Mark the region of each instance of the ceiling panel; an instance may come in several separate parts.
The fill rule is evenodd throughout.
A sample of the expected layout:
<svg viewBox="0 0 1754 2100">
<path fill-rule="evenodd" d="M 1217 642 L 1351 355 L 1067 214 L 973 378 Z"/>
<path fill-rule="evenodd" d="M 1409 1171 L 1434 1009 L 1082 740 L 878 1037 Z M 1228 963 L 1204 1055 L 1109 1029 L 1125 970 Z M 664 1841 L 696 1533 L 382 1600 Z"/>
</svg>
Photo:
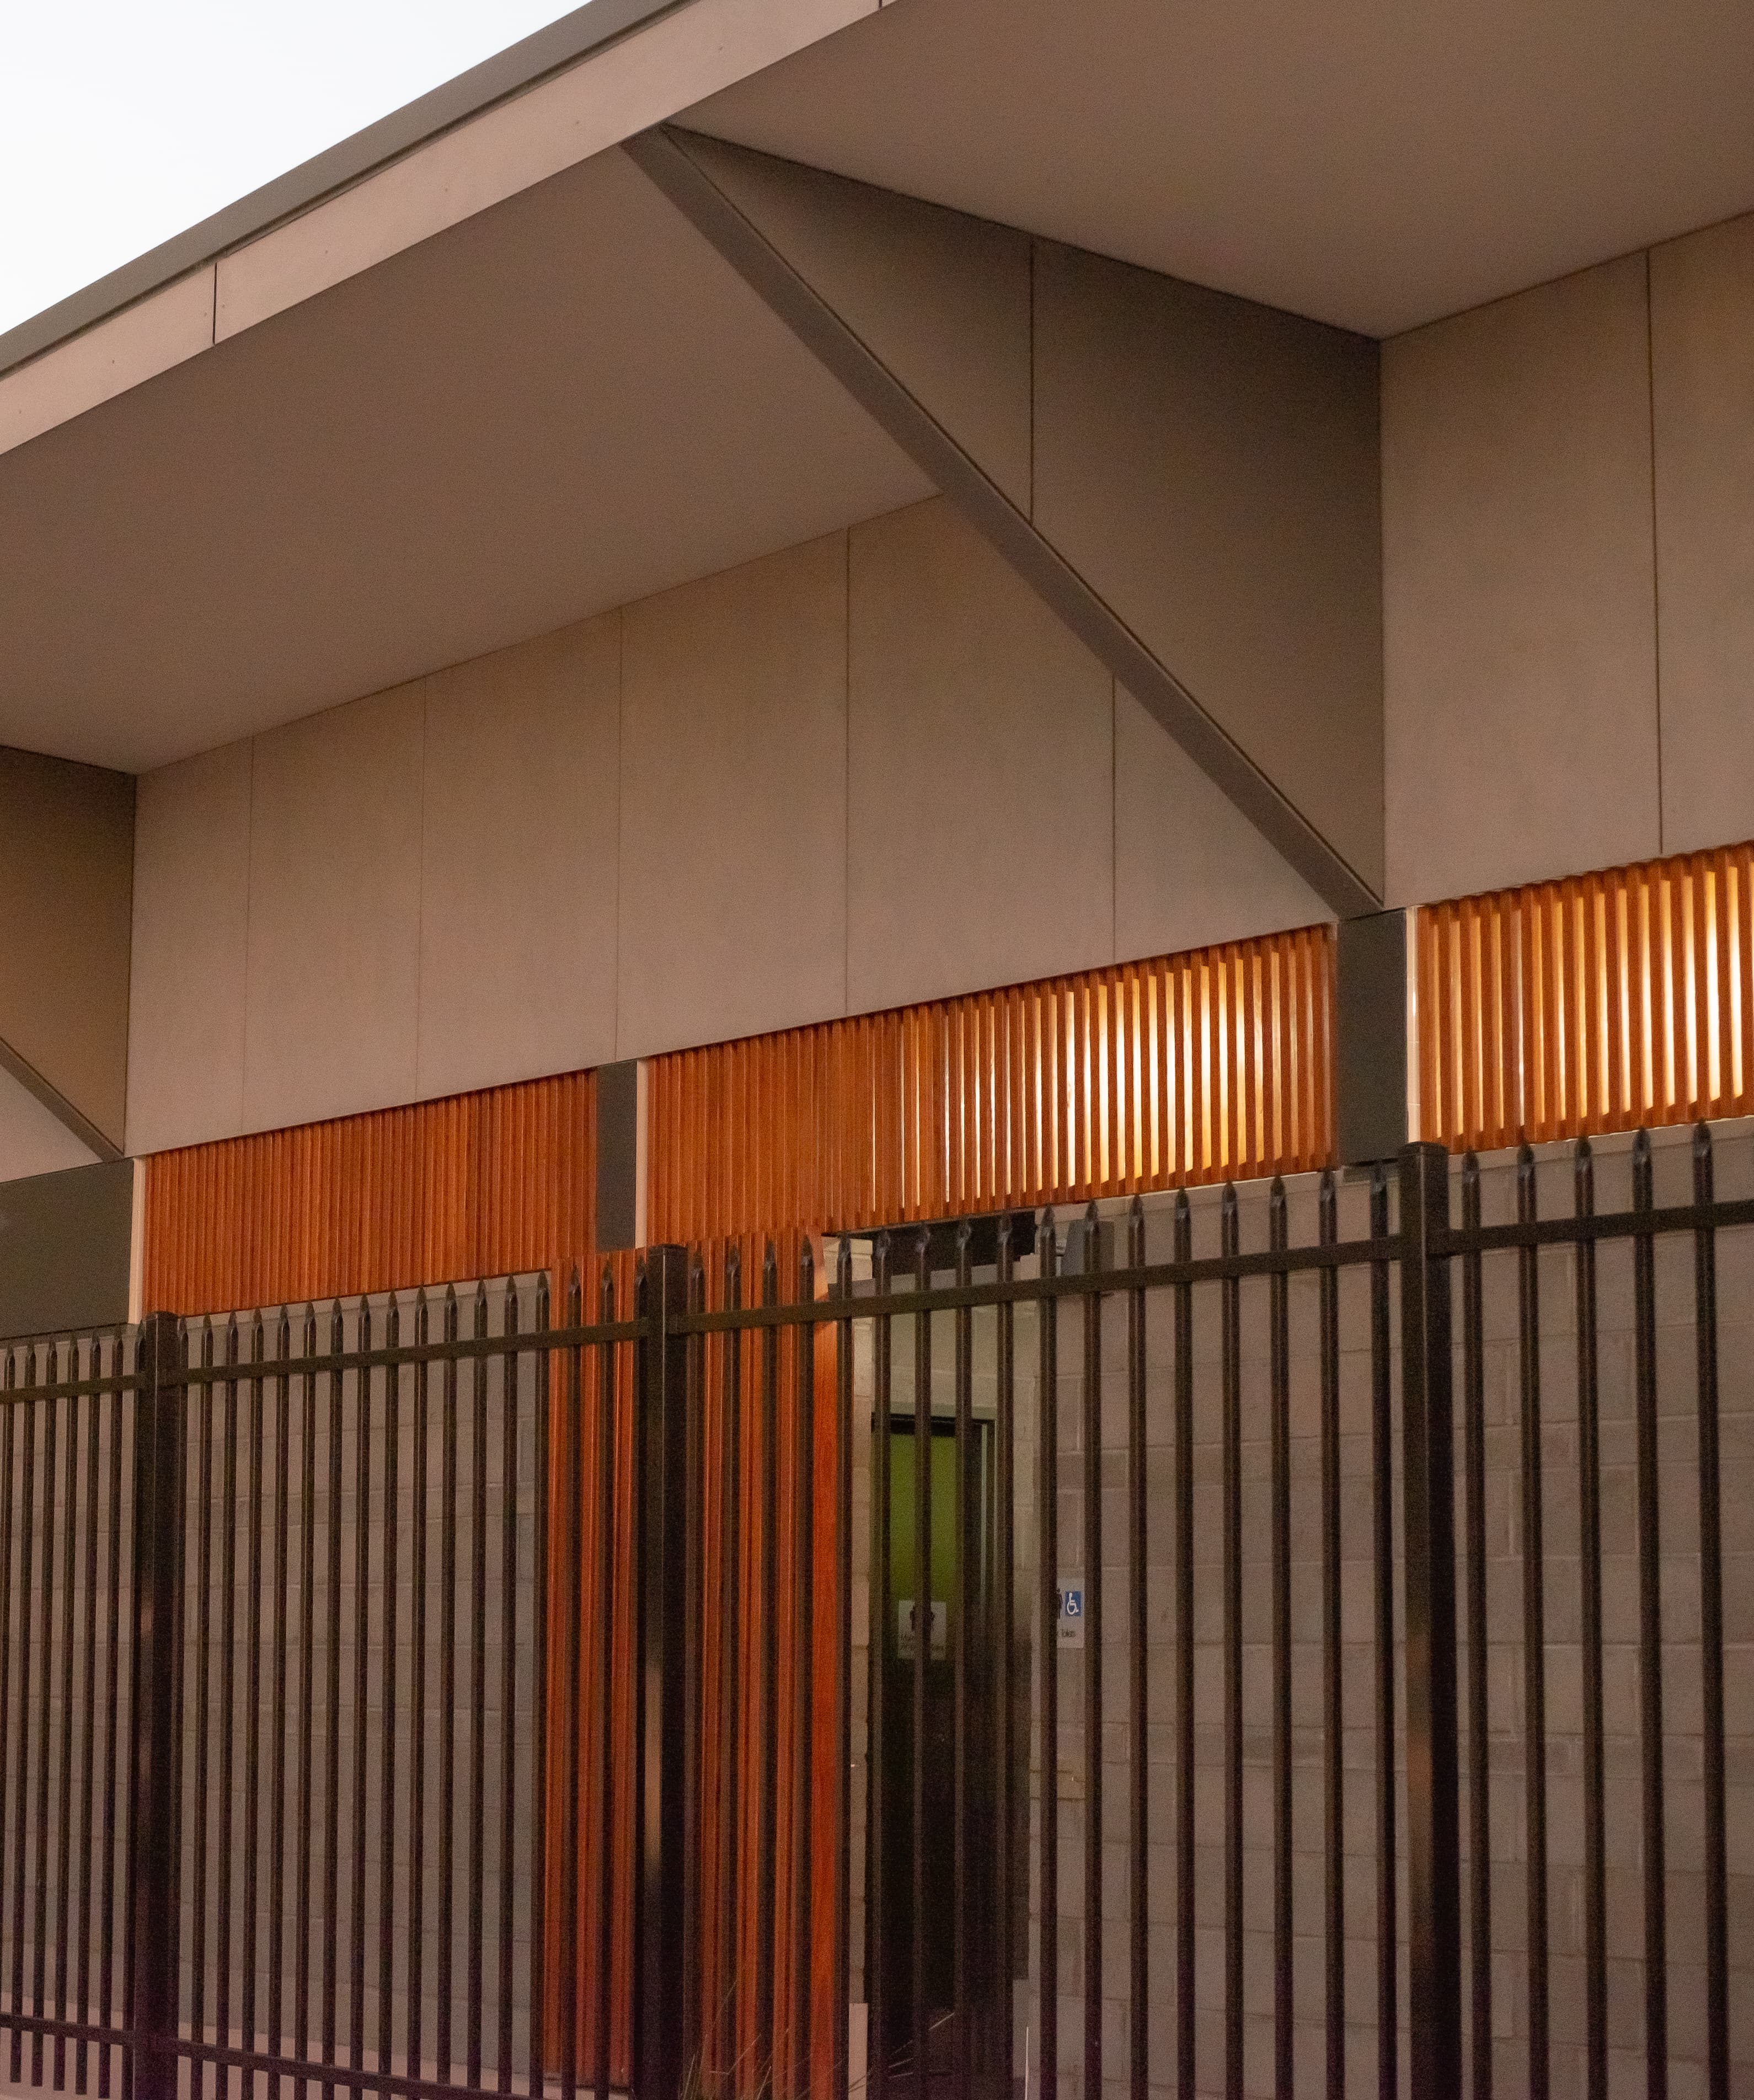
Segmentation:
<svg viewBox="0 0 1754 2100">
<path fill-rule="evenodd" d="M 1382 336 L 1754 207 L 1754 7 L 1742 0 L 1482 0 L 1447 8 L 1394 0 L 897 0 L 878 14 L 701 105 L 683 121 L 725 137 L 1365 333 Z"/>
<path fill-rule="evenodd" d="M 0 742 L 136 770 L 281 722 L 916 500 L 930 492 L 917 472 L 617 150 L 581 165 L 0 458 Z"/>
</svg>

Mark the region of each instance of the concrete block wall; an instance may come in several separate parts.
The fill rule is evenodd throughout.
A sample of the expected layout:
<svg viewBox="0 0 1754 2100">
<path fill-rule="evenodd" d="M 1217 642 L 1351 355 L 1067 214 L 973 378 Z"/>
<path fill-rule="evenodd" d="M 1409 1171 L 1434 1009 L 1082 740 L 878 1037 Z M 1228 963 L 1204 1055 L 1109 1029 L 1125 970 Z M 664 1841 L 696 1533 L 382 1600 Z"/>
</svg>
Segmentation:
<svg viewBox="0 0 1754 2100">
<path fill-rule="evenodd" d="M 209 1701 L 202 2030 L 217 2039 L 219 1884 L 223 1860 L 231 1857 L 228 2015 L 234 2045 L 243 2045 L 245 1974 L 253 1968 L 255 2047 L 268 2046 L 269 1988 L 279 1946 L 283 2046 L 298 2053 L 294 2024 L 298 1954 L 298 1864 L 309 1840 L 308 1954 L 312 2054 L 321 2046 L 323 1964 L 332 1950 L 337 1973 L 335 2033 L 343 2062 L 356 2045 L 375 2064 L 387 2013 L 396 2067 L 406 2063 L 413 1916 L 421 1918 L 422 2066 L 409 2067 L 431 2078 L 435 2071 L 439 1885 L 442 1406 L 438 1381 L 429 1388 L 423 1868 L 418 1890 L 412 1886 L 415 1443 L 414 1374 L 404 1371 L 398 1402 L 393 1847 L 390 1895 L 395 1908 L 391 1996 L 383 1997 L 380 1935 L 386 1854 L 382 1764 L 387 1688 L 384 1470 L 387 1449 L 381 1378 L 372 1400 L 367 1589 L 359 1591 L 358 1396 L 354 1377 L 344 1381 L 340 1426 L 342 1487 L 338 1508 L 329 1493 L 333 1425 L 327 1385 L 318 1392 L 307 1454 L 303 1388 L 295 1382 L 287 1409 L 285 1497 L 290 1541 L 284 1622 L 275 1611 L 279 1427 L 275 1388 L 264 1388 L 260 1410 L 247 1384 L 236 1395 L 234 1596 L 230 1711 L 233 1780 L 225 1818 L 224 1521 L 228 1404 L 223 1387 L 192 1417 L 184 1669 L 182 2005 L 184 2032 L 193 2032 L 196 1934 L 197 1723 L 203 1624 Z M 481 2045 L 487 2078 L 499 2068 L 502 1907 L 510 1906 L 512 2070 L 526 2067 L 530 1967 L 532 1801 L 537 1747 L 533 1727 L 533 1359 L 521 1378 L 516 1488 L 506 1494 L 503 1366 L 490 1359 L 486 1414 L 484 1658 L 484 1898 L 479 1917 L 470 1900 L 472 1561 L 476 1482 L 471 1380 L 459 1381 L 457 1490 L 452 2035 L 459 2067 L 466 2046 L 467 1952 L 478 1925 L 483 1939 Z M 263 1505 L 255 1811 L 259 1851 L 252 1915 L 241 1865 L 250 1800 L 250 1600 L 257 1579 L 249 1530 L 258 1424 Z M 506 1524 L 518 1540 L 510 1729 L 516 1775 L 509 1856 L 503 1811 Z M 307 1456 L 315 1465 L 313 1613 L 309 1631 L 301 1624 L 301 1542 Z M 340 1748 L 335 1914 L 328 1915 L 327 1733 L 334 1722 Z M 207 1595 L 200 1584 L 197 1531 L 205 1418 L 213 1533 Z M 307 1638 L 310 1665 L 311 1811 L 307 1823 L 298 1772 Z M 276 1788 L 281 1788 L 284 1895 L 277 1942 L 270 1868 Z M 364 1965 L 356 2034 L 350 1976 L 356 1955 Z M 332 1597 L 328 1556 L 338 1542 L 341 1587 Z M 339 1703 L 332 1714 L 328 1683 L 332 1661 L 338 1665 Z M 355 1864 L 362 1869 L 361 1927 L 355 1928 Z M 356 1675 L 363 1642 L 366 1696 L 361 1710 Z M 284 1723 L 283 1754 L 274 1754 L 276 1716 Z"/>
<path fill-rule="evenodd" d="M 1702 2080 L 1705 2052 L 1693 1241 L 1659 1242 L 1656 1254 L 1670 2061 L 1677 2091 Z M 1540 1282 L 1550 2002 L 1554 2091 L 1581 2091 L 1585 2037 L 1575 1273 L 1569 1252 L 1543 1255 Z M 1515 1256 L 1488 1256 L 1482 1266 L 1495 2074 L 1498 2090 L 1525 2090 L 1529 2008 L 1526 1986 L 1521 1409 Z M 1605 1247 L 1598 1264 L 1610 2089 L 1643 2090 L 1636 1505 L 1629 1249 Z M 1750 1387 L 1748 1323 L 1754 1317 L 1754 1238 L 1719 1236 L 1732 2078 L 1754 2075 L 1754 1387 Z M 1374 2087 L 1376 1879 L 1368 1284 L 1363 1273 L 1341 1278 L 1341 1443 L 1348 2081 Z M 1323 2060 L 1319 1466 L 1316 1286 L 1312 1277 L 1290 1286 L 1295 2036 L 1298 2085 L 1319 2086 Z M 1272 2091 L 1271 1771 L 1267 1309 L 1264 1282 L 1245 1283 L 1242 1310 L 1245 2091 Z M 1223 2090 L 1222 1458 L 1217 1293 L 1197 1293 L 1195 1445 L 1196 2032 L 1199 2090 Z M 1174 1952 L 1173 1507 L 1169 1310 L 1153 1304 L 1149 1331 L 1150 1873 L 1153 2085 L 1173 2084 Z M 1124 1308 L 1104 1314 L 1104 2091 L 1117 2100 L 1127 2088 L 1124 1340 Z M 1080 1657 L 1059 1653 L 1060 2067 L 1063 2090 L 1082 2088 L 1084 1755 Z M 1076 1330 L 1064 1333 L 1060 1364 L 1060 1566 L 1085 1573 L 1080 1547 L 1081 1350 Z M 1407 2089 L 1404 1658 L 1398 1432 L 1394 1439 L 1401 2090 Z M 1629 1140 L 1598 1145 L 1597 1207 L 1630 1207 Z M 1690 1133 L 1660 1133 L 1657 1202 L 1687 1200 Z M 1735 1125 L 1716 1167 L 1724 1195 L 1754 1193 L 1754 1145 Z M 1568 1211 L 1573 1201 L 1570 1153 L 1555 1147 L 1540 1165 L 1544 1215 Z M 1487 1223 L 1515 1215 L 1513 1163 L 1488 1160 L 1482 1189 Z M 1314 1236 L 1314 1181 L 1291 1185 L 1292 1244 Z M 1244 1246 L 1266 1245 L 1264 1192 L 1244 1192 Z M 1196 1251 L 1217 1251 L 1215 1202 L 1196 1197 Z M 1342 1187 L 1341 1237 L 1362 1234 L 1363 1190 Z M 1032 1983 L 1018 1985 L 1018 2050 L 1037 2026 Z M 1392 1411 L 1399 1422 L 1398 1287 L 1391 1287 Z M 1154 1203 L 1148 1259 L 1168 1259 L 1171 1218 Z M 1462 1484 L 1460 1326 L 1456 1361 L 1458 1540 L 1466 1491 Z M 1469 1780 L 1463 1743 L 1465 1948 Z M 1040 1749 L 1032 1761 L 1035 1827 L 1039 1830 Z"/>
<path fill-rule="evenodd" d="M 1688 1236 L 1659 1243 L 1656 1257 L 1672 2080 L 1691 2091 L 1703 2075 L 1703 1904 L 1693 1245 Z M 1555 2092 L 1581 2091 L 1584 2029 L 1581 1654 L 1575 1258 L 1553 1250 L 1541 1258 L 1542 1401 L 1551 2044 Z M 1482 1263 L 1495 2071 L 1497 2090 L 1526 2089 L 1528 2003 L 1526 1956 L 1520 1356 L 1515 1255 Z M 1610 2080 L 1613 2090 L 1642 2090 L 1641 1886 L 1631 1253 L 1605 1246 L 1598 1261 Z M 1374 2090 L 1378 2045 L 1372 1496 L 1374 1481 L 1367 1272 L 1341 1278 L 1341 1529 L 1346 2038 L 1349 2083 Z M 1298 2089 L 1319 2088 L 1325 2061 L 1319 1293 L 1312 1276 L 1290 1285 L 1295 2049 Z M 1747 1367 L 1754 1316 L 1754 1234 L 1719 1238 L 1733 2077 L 1754 2076 L 1754 1389 Z M 1247 1281 L 1242 1292 L 1245 2091 L 1272 2091 L 1271 1621 L 1267 1284 Z M 1195 2026 L 1198 2090 L 1223 2091 L 1223 1630 L 1221 1364 L 1217 1290 L 1195 1293 Z M 1173 1311 L 1166 1298 L 1148 1304 L 1147 1551 L 1151 2085 L 1173 2085 L 1176 1993 Z M 1107 2100 L 1120 2100 L 1128 2077 L 1125 1311 L 1106 1308 L 1102 1335 L 1104 2062 Z M 1085 1960 L 1082 1874 L 1088 1789 L 1081 1652 L 1058 1650 L 1059 2065 L 1063 2090 L 1081 2092 Z M 1407 2090 L 1407 1895 L 1398 1285 L 1391 1278 L 1391 1491 L 1394 1533 L 1398 1972 L 1403 2092 Z M 1058 1571 L 1089 1579 L 1082 1546 L 1082 1337 L 1076 1315 L 1063 1316 L 1058 1377 Z M 1033 1308 L 1016 1316 L 1016 1511 L 1020 1597 L 1033 1594 L 1037 1332 Z M 1038 1718 L 1031 1721 L 1028 1957 L 1014 1984 L 1014 2062 L 1037 2076 L 1040 2018 L 1035 1977 L 1044 1763 Z M 855 1596 L 855 1813 L 863 1811 L 867 1592 Z M 1716 1162 L 1721 1194 L 1754 1193 L 1754 1139 L 1727 1125 Z M 1597 1144 L 1597 1207 L 1630 1205 L 1629 1140 Z M 1690 1167 L 1686 1132 L 1659 1134 L 1657 1201 L 1686 1200 Z M 1538 1171 L 1542 1215 L 1568 1212 L 1573 1202 L 1569 1151 L 1553 1148 Z M 1514 1162 L 1507 1154 L 1487 1160 L 1482 1192 L 1487 1223 L 1514 1215 Z M 991 1316 L 976 1314 L 974 1401 L 979 1414 L 994 1398 Z M 855 1829 L 853 1999 L 862 1998 L 863 1821 Z M 905 1320 L 894 1338 L 894 1405 L 912 1408 L 912 1336 Z M 1315 1238 L 1315 1181 L 1290 1184 L 1292 1242 Z M 868 1468 L 855 1453 L 856 1565 L 868 1567 Z M 1341 1238 L 1364 1236 L 1368 1193 L 1358 1182 L 1340 1188 Z M 1171 1255 L 1172 1198 L 1150 1199 L 1147 1259 Z M 1039 1716 L 1040 1661 L 1027 1612 L 1018 1614 L 1018 1657 Z M 1195 1252 L 1217 1252 L 1217 1192 L 1195 1192 Z M 1266 1245 L 1266 1189 L 1242 1192 L 1244 1247 Z M 1466 1506 L 1461 1445 L 1460 1277 L 1456 1278 L 1458 1541 Z M 934 1409 L 952 1405 L 948 1321 L 934 1351 Z M 856 1361 L 861 1419 L 872 1392 L 868 1344 Z M 1469 1772 L 1462 1744 L 1465 1945 Z M 1462 1713 L 1470 1662 L 1462 1629 Z"/>
</svg>

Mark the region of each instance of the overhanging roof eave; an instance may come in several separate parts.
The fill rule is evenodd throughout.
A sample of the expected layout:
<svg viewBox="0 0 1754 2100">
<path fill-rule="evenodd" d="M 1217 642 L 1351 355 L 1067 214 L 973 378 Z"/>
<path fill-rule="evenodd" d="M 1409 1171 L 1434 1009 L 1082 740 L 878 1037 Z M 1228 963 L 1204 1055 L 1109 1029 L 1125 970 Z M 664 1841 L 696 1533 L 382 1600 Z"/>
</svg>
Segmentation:
<svg viewBox="0 0 1754 2100">
<path fill-rule="evenodd" d="M 567 15 L 350 136 L 0 335 L 0 375 L 21 366 L 224 254 L 257 238 L 471 119 L 524 93 L 658 18 L 691 5 L 692 0 L 591 0 Z"/>
</svg>

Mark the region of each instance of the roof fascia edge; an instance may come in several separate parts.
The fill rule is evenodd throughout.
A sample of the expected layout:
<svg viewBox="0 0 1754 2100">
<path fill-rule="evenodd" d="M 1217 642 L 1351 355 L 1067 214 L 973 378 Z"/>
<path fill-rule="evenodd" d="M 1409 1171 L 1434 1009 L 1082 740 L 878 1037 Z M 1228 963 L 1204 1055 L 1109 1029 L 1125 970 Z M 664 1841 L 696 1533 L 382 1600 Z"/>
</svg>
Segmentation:
<svg viewBox="0 0 1754 2100">
<path fill-rule="evenodd" d="M 1347 919 L 1381 911 L 1378 894 L 1198 699 L 1074 567 L 689 153 L 687 130 L 666 124 L 624 140 L 622 149 L 1082 642 L 1147 709 L 1196 765 L 1338 917 Z"/>
<path fill-rule="evenodd" d="M 692 5 L 692 0 L 590 0 L 584 5 L 349 137 L 0 335 L 0 375 L 16 368 L 254 240 L 500 104 L 507 102 L 661 17 Z"/>
</svg>

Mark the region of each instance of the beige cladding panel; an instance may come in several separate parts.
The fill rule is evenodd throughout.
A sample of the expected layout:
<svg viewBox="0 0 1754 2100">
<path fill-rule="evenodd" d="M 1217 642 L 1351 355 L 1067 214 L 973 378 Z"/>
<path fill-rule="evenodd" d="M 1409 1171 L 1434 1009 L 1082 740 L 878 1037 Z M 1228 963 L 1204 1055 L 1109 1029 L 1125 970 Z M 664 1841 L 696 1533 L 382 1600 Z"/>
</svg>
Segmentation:
<svg viewBox="0 0 1754 2100">
<path fill-rule="evenodd" d="M 130 1149 L 139 1154 L 236 1133 L 243 1128 L 245 1035 L 253 746 L 245 740 L 144 774 L 139 782 L 135 864 L 133 983 L 127 1123 Z"/>
<path fill-rule="evenodd" d="M 1379 470 L 1376 347 L 1362 338 L 1069 249 L 1037 244 L 1035 285 L 1034 523 L 1370 886 L 1382 881 Z"/>
<path fill-rule="evenodd" d="M 864 1012 L 1046 976 L 1110 960 L 1112 939 L 1112 682 L 1108 673 L 950 505 L 939 499 L 854 529 L 850 543 L 847 1009 Z"/>
<path fill-rule="evenodd" d="M 865 346 L 1022 510 L 1029 508 L 1031 479 L 1031 237 L 1015 230 L 695 135 L 687 150 L 767 236 Z"/>
<path fill-rule="evenodd" d="M 1384 348 L 1383 422 L 1389 901 L 1409 903 L 1633 861 L 1660 849 L 1646 259 L 1639 254 L 1397 338 Z"/>
<path fill-rule="evenodd" d="M 426 684 L 418 1092 L 426 1097 L 607 1062 L 615 1053 L 620 615 L 612 614 L 435 675 Z"/>
<path fill-rule="evenodd" d="M 9 931 L 0 944 L 0 1037 L 118 1147 L 125 1138 L 135 782 L 124 774 L 11 749 L 0 751 L 0 921 Z"/>
<path fill-rule="evenodd" d="M 846 992 L 846 535 L 840 532 L 628 607 L 624 615 L 617 1055 L 625 1057 L 816 1021 L 844 1011 Z"/>
<path fill-rule="evenodd" d="M 1650 258 L 1664 850 L 1685 850 L 1743 840 L 1754 834 L 1754 215 L 1656 248 Z"/>
<path fill-rule="evenodd" d="M 130 1132 L 138 1149 L 187 1144 L 1054 973 L 1314 920 L 1319 904 L 951 505 L 939 498 L 147 777 L 142 787 Z"/>
<path fill-rule="evenodd" d="M 18 1080 L 0 1069 L 0 1183 L 91 1164 L 96 1156 Z"/>
<path fill-rule="evenodd" d="M 1133 960 L 1318 923 L 1332 914 L 1124 689 L 1116 693 L 1115 744 L 1115 960 Z"/>
<path fill-rule="evenodd" d="M 245 1096 L 245 1127 L 260 1130 L 409 1101 L 416 1092 L 425 684 L 419 681 L 256 739 L 250 852 Z"/>
</svg>

